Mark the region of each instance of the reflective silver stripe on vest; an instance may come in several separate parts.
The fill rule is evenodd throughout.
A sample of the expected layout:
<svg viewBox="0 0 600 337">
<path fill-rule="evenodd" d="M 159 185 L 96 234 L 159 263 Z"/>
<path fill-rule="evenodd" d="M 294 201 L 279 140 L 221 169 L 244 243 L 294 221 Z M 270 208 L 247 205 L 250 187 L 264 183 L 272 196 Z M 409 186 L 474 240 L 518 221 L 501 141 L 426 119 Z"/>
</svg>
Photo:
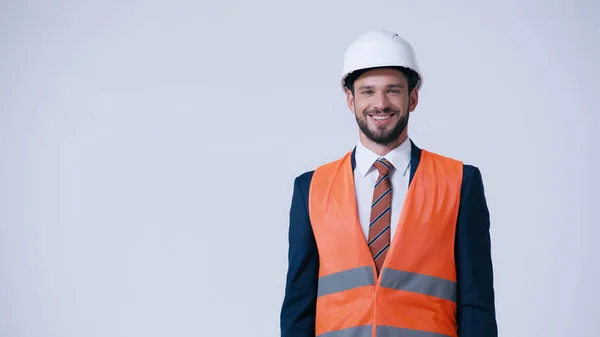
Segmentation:
<svg viewBox="0 0 600 337">
<path fill-rule="evenodd" d="M 397 270 L 393 269 L 384 268 L 381 278 L 381 286 L 398 290 L 408 291 L 437 297 L 456 302 L 456 283 L 448 280 L 432 276 Z"/>
<path fill-rule="evenodd" d="M 372 325 L 367 325 L 365 326 L 361 326 L 344 329 L 328 332 L 315 336 L 317 337 L 372 337 Z"/>
<path fill-rule="evenodd" d="M 318 296 L 322 296 L 355 288 L 364 286 L 375 285 L 375 280 L 374 271 L 372 267 L 361 267 L 357 268 L 351 269 L 320 277 L 318 283 Z"/>
<path fill-rule="evenodd" d="M 376 330 L 376 336 L 379 337 L 452 337 L 447 335 L 431 332 L 416 330 L 402 328 L 398 328 L 389 326 L 378 326 Z"/>
</svg>

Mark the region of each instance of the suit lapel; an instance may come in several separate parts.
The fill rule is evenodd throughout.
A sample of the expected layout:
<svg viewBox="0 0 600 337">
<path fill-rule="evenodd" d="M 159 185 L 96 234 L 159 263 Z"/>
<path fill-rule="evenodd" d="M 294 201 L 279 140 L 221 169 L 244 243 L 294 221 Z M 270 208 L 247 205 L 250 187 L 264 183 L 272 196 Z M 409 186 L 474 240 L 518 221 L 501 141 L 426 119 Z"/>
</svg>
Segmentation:
<svg viewBox="0 0 600 337">
<path fill-rule="evenodd" d="M 410 140 L 411 144 L 411 166 L 410 171 L 409 186 L 412 181 L 417 168 L 420 162 L 421 154 L 421 149 L 417 146 L 416 146 L 412 140 Z"/>
</svg>

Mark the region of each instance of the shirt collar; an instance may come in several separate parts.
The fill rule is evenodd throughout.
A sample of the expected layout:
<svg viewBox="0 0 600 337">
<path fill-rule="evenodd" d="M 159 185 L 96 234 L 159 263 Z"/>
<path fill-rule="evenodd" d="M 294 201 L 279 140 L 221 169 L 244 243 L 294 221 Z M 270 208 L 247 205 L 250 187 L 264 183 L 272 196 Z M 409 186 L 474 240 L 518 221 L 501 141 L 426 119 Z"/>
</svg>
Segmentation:
<svg viewBox="0 0 600 337">
<path fill-rule="evenodd" d="M 375 169 L 373 165 L 376 160 L 382 157 L 386 159 L 394 166 L 396 171 L 400 171 L 403 175 L 406 174 L 411 158 L 411 143 L 408 137 L 402 144 L 401 144 L 384 156 L 380 156 L 364 146 L 360 140 L 357 143 L 356 151 L 355 155 L 356 165 L 359 174 L 364 177 L 369 173 L 371 169 Z"/>
</svg>

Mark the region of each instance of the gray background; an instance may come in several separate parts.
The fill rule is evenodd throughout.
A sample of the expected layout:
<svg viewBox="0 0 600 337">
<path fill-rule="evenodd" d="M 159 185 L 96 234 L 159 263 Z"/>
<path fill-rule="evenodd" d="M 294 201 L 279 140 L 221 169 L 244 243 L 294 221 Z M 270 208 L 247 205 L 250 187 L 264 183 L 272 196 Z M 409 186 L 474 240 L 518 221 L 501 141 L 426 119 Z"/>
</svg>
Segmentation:
<svg viewBox="0 0 600 337">
<path fill-rule="evenodd" d="M 598 125 L 597 93 L 600 87 L 598 1 L 243 1 L 2 1 L 0 12 L 0 337 L 234 336 L 277 336 L 286 269 L 288 214 L 294 176 L 351 151 L 357 139 L 357 130 L 338 83 L 345 47 L 368 28 L 396 30 L 413 44 L 426 79 L 418 108 L 411 118 L 409 133 L 417 145 L 481 167 L 492 216 L 492 234 L 498 321 L 501 336 L 598 336 L 600 315 L 597 192 L 598 150 L 593 145 L 593 127 Z"/>
</svg>

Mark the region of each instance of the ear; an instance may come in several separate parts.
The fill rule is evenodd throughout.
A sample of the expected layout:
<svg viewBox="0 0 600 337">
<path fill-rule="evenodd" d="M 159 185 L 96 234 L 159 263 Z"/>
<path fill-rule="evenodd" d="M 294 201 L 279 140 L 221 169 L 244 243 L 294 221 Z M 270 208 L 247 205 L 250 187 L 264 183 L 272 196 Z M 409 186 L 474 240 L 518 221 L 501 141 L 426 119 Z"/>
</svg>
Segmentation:
<svg viewBox="0 0 600 337">
<path fill-rule="evenodd" d="M 419 97 L 418 92 L 415 87 L 410 94 L 410 102 L 409 111 L 412 112 L 415 110 L 418 103 L 418 101 Z"/>
<path fill-rule="evenodd" d="M 354 102 L 354 96 L 350 90 L 346 88 L 345 90 L 346 94 L 347 102 L 349 108 L 352 113 L 354 113 L 355 109 Z"/>
</svg>

